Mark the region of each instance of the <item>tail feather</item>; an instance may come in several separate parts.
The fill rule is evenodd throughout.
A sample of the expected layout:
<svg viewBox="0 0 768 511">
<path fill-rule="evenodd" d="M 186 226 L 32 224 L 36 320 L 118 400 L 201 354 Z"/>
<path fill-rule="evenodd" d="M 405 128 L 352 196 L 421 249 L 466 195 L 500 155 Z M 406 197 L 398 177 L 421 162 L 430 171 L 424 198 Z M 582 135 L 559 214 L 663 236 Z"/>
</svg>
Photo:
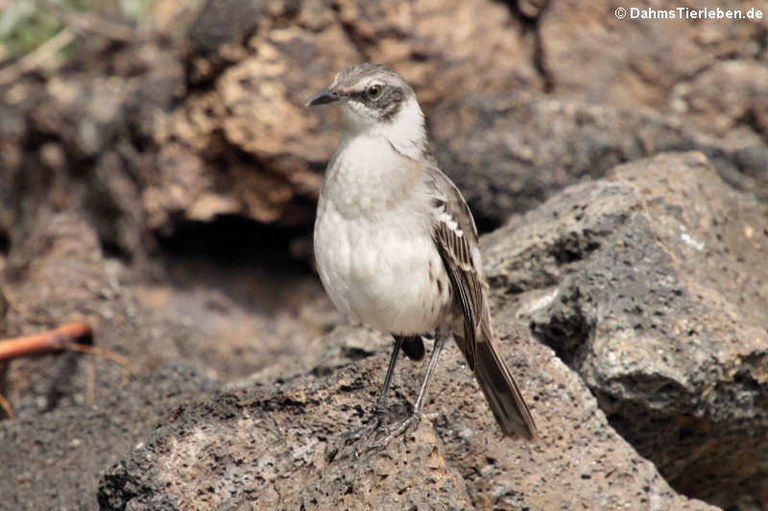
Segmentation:
<svg viewBox="0 0 768 511">
<path fill-rule="evenodd" d="M 493 339 L 478 337 L 475 346 L 474 373 L 495 417 L 504 434 L 510 436 L 516 434 L 531 440 L 536 437 L 537 429 L 529 410 L 517 385 L 493 343 Z"/>
</svg>

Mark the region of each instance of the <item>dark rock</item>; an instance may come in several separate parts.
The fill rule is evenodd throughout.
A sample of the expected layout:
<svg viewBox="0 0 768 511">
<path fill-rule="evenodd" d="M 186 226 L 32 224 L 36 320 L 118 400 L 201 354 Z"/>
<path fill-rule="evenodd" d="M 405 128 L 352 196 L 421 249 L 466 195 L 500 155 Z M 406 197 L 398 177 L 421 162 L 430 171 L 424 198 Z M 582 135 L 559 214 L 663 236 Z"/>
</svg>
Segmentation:
<svg viewBox="0 0 768 511">
<path fill-rule="evenodd" d="M 253 0 L 248 1 L 208 0 L 203 5 L 187 33 L 187 38 L 190 50 L 194 55 L 207 56 L 215 55 L 224 44 L 241 45 L 246 37 L 252 33 L 258 25 L 259 18 L 261 14 L 260 2 Z"/>
<path fill-rule="evenodd" d="M 692 21 L 618 22 L 607 6 L 573 2 L 287 0 L 228 2 L 207 1 L 188 34 L 178 35 L 185 2 L 158 2 L 151 17 L 165 11 L 163 23 L 143 23 L 135 41 L 116 42 L 94 34 L 79 38 L 61 67 L 54 60 L 0 89 L 0 266 L 2 270 L 0 328 L 4 337 L 36 332 L 76 318 L 94 322 L 96 345 L 126 356 L 137 369 L 128 386 L 115 363 L 72 353 L 15 360 L 0 371 L 2 392 L 12 403 L 18 418 L 0 424 L 0 496 L 12 509 L 94 508 L 97 477 L 119 460 L 102 481 L 100 499 L 105 508 L 188 508 L 187 503 L 233 508 L 262 504 L 329 506 L 505 508 L 704 508 L 676 494 L 636 449 L 655 463 L 678 490 L 732 507 L 766 507 L 765 440 L 766 214 L 751 197 L 767 198 L 765 28 L 761 23 Z M 342 327 L 313 275 L 283 268 L 286 250 L 253 226 L 284 230 L 283 238 L 307 236 L 325 164 L 338 138 L 334 113 L 305 109 L 305 100 L 348 64 L 368 60 L 390 64 L 413 84 L 432 122 L 441 158 L 470 198 L 486 228 L 535 207 L 564 187 L 607 175 L 615 165 L 664 151 L 700 149 L 723 180 L 747 195 L 726 188 L 698 157 L 664 157 L 591 184 L 581 184 L 489 238 L 488 260 L 500 333 L 519 350 L 512 361 L 542 429 L 542 440 L 532 445 L 501 439 L 475 385 L 453 349 L 441 365 L 429 408 L 440 413 L 387 448 L 356 461 L 340 435 L 367 419 L 382 377 L 387 337 Z M 262 387 L 229 391 L 185 371 L 151 372 L 176 361 L 209 377 Z M 404 395 L 413 396 L 419 372 L 407 365 L 392 407 L 403 413 Z M 578 372 L 590 390 L 560 360 L 513 325 L 520 318 Z M 212 256 L 208 252 L 230 220 L 242 228 Z M 280 258 L 243 258 L 243 240 Z M 194 239 L 201 253 L 172 251 Z M 204 390 L 193 405 L 186 401 L 198 384 Z"/>
<path fill-rule="evenodd" d="M 230 40 L 206 45 L 205 60 L 190 56 L 197 72 L 209 80 L 156 124 L 154 140 L 160 148 L 159 178 L 144 190 L 145 204 L 152 228 L 170 228 L 177 217 L 209 222 L 218 215 L 241 215 L 261 222 L 300 225 L 311 224 L 313 209 L 305 205 L 315 202 L 321 181 L 321 173 L 337 142 L 336 112 L 306 109 L 305 102 L 312 93 L 327 86 L 335 74 L 351 63 L 367 60 L 388 64 L 399 70 L 419 91 L 421 102 L 428 107 L 439 98 L 457 98 L 481 84 L 485 90 L 500 91 L 523 84 L 538 89 L 536 71 L 525 59 L 530 44 L 518 32 L 500 29 L 518 24 L 503 5 L 477 0 L 470 2 L 450 2 L 434 8 L 408 2 L 341 2 L 333 8 L 320 2 L 304 2 L 299 9 L 290 1 L 265 4 L 241 44 Z M 221 9 L 215 1 L 207 6 L 217 11 L 211 23 L 201 14 L 201 25 L 215 25 L 215 33 L 222 33 L 221 26 L 234 25 L 235 34 L 242 21 L 226 16 L 237 16 L 238 9 Z M 502 62 L 477 48 L 495 46 L 506 55 Z M 466 26 L 462 31 L 446 32 L 442 26 L 460 22 Z M 206 52 L 216 47 L 214 56 Z M 221 60 L 228 65 L 216 67 Z"/>
<path fill-rule="evenodd" d="M 470 96 L 460 101 L 443 103 L 429 118 L 437 156 L 444 169 L 457 183 L 479 218 L 498 225 L 515 213 L 528 211 L 566 186 L 587 179 L 602 177 L 617 164 L 666 151 L 697 149 L 710 156 L 721 174 L 737 188 L 753 191 L 759 196 L 768 197 L 765 172 L 753 170 L 752 160 L 765 164 L 765 147 L 754 141 L 752 146 L 730 150 L 718 140 L 704 136 L 684 124 L 653 112 L 628 111 L 525 93 L 491 96 Z"/>
<path fill-rule="evenodd" d="M 656 507 L 671 509 L 711 509 L 705 504 L 676 495 L 658 473 L 611 429 L 592 395 L 576 376 L 547 348 L 532 341 L 523 329 L 501 325 L 499 329 L 507 358 L 533 408 L 542 437 L 531 443 L 502 437 L 487 406 L 455 346 L 448 349 L 437 369 L 426 411 L 437 413 L 384 447 L 374 447 L 383 437 L 382 430 L 364 430 L 359 440 L 347 435 L 369 421 L 387 360 L 386 350 L 359 360 L 325 377 L 300 377 L 283 386 L 240 389 L 209 396 L 197 403 L 179 407 L 173 419 L 161 427 L 145 447 L 137 449 L 107 472 L 100 485 L 99 501 L 103 509 L 330 508 L 368 507 L 378 509 L 426 508 L 465 509 L 470 507 L 514 509 Z M 404 395 L 414 397 L 424 365 L 404 362 L 391 398 L 388 424 L 404 416 Z M 347 331 L 347 337 L 365 338 L 370 335 L 359 329 Z"/>
<path fill-rule="evenodd" d="M 535 1 L 511 3 L 485 1 L 413 2 L 286 0 L 270 2 L 206 1 L 184 38 L 144 38 L 122 45 L 86 44 L 72 57 L 74 63 L 52 77 L 43 73 L 4 93 L 0 146 L 4 171 L 0 178 L 0 204 L 0 230 L 6 232 L 24 226 L 27 214 L 13 191 L 26 188 L 31 196 L 74 202 L 97 228 L 100 239 L 119 254 L 141 258 L 153 249 L 150 232 L 172 233 L 184 221 L 214 222 L 218 216 L 235 215 L 265 223 L 306 228 L 310 224 L 323 170 L 336 142 L 335 114 L 304 108 L 307 97 L 329 83 L 334 74 L 351 63 L 367 60 L 392 65 L 414 86 L 428 114 L 441 102 L 519 91 L 550 92 L 579 101 L 607 104 L 618 111 L 534 99 L 511 108 L 505 98 L 481 106 L 489 121 L 462 126 L 473 114 L 446 108 L 433 124 L 450 171 L 471 193 L 481 216 L 498 225 L 509 211 L 528 210 L 556 190 L 586 176 L 599 177 L 614 164 L 666 150 L 697 149 L 707 153 L 728 181 L 767 197 L 764 173 L 729 157 L 733 151 L 765 146 L 765 64 L 760 59 L 760 23 L 710 23 L 705 43 L 697 37 L 697 23 L 620 23 L 603 7 L 575 8 Z M 664 118 L 637 114 L 637 105 L 661 109 Z M 712 143 L 692 135 L 694 128 L 725 140 Z M 491 147 L 482 140 L 492 126 L 501 131 Z M 468 168 L 479 177 L 466 178 Z"/>
<path fill-rule="evenodd" d="M 768 325 L 764 312 L 768 303 L 768 232 L 765 227 L 766 206 L 725 186 L 702 154 L 663 155 L 616 168 L 606 180 L 574 186 L 485 239 L 488 277 L 508 311 L 529 322 L 534 333 L 584 378 L 614 427 L 647 458 L 653 461 L 676 489 L 724 507 L 752 508 L 766 505 L 768 480 L 762 464 L 768 455 Z"/>
</svg>

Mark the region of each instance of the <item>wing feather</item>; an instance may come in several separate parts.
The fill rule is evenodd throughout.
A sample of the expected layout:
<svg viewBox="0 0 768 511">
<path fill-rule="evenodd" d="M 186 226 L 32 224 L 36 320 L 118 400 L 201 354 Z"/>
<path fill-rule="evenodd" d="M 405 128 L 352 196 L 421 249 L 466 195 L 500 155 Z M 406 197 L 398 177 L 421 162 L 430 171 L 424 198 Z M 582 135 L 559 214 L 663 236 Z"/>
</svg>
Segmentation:
<svg viewBox="0 0 768 511">
<path fill-rule="evenodd" d="M 459 302 L 464 319 L 464 337 L 463 350 L 469 366 L 474 369 L 477 331 L 483 320 L 485 307 L 483 288 L 483 278 L 481 273 L 477 231 L 470 211 L 464 199 L 453 183 L 437 167 L 430 167 L 427 173 L 436 198 L 433 202 L 435 219 L 433 237 Z"/>
</svg>

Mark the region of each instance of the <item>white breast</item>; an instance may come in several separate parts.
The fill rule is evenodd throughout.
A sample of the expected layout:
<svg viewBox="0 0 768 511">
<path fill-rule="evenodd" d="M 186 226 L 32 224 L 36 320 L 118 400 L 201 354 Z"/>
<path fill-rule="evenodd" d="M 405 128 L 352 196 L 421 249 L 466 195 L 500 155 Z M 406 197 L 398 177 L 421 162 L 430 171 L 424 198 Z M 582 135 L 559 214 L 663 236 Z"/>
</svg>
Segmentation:
<svg viewBox="0 0 768 511">
<path fill-rule="evenodd" d="M 409 334 L 426 333 L 437 327 L 447 299 L 448 280 L 439 255 L 432 241 L 429 205 L 419 169 L 394 151 L 385 141 L 359 138 L 342 145 L 329 167 L 318 207 L 318 216 L 315 227 L 315 253 L 320 277 L 330 297 L 338 308 L 373 327 L 387 332 Z M 438 293 L 438 279 L 444 294 Z"/>
</svg>

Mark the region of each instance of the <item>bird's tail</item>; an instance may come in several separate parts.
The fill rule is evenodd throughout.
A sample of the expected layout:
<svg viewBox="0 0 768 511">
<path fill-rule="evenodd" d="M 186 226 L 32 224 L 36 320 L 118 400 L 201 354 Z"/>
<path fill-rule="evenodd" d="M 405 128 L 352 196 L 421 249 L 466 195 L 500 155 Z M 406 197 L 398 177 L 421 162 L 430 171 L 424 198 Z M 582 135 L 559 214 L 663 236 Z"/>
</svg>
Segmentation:
<svg viewBox="0 0 768 511">
<path fill-rule="evenodd" d="M 491 329 L 486 324 L 477 329 L 474 357 L 474 371 L 479 384 L 503 433 L 509 436 L 516 434 L 531 440 L 536 436 L 537 429 L 529 410 L 517 385 L 495 346 Z"/>
</svg>

